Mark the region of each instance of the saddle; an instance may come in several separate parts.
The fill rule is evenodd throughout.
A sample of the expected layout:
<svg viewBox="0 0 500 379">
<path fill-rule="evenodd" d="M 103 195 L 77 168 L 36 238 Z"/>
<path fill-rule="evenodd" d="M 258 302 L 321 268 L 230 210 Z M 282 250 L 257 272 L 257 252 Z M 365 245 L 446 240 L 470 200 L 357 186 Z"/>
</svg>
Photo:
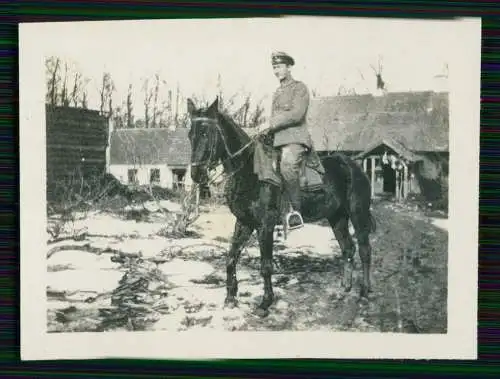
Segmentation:
<svg viewBox="0 0 500 379">
<path fill-rule="evenodd" d="M 260 181 L 266 182 L 282 188 L 283 182 L 279 169 L 280 155 L 279 151 L 270 144 L 260 142 L 256 144 L 254 159 L 254 172 L 258 177 Z M 323 179 L 325 170 L 317 153 L 314 149 L 310 149 L 306 154 L 305 161 L 301 171 L 300 180 L 300 186 L 302 191 L 309 192 L 314 192 L 323 190 L 325 186 Z"/>
</svg>

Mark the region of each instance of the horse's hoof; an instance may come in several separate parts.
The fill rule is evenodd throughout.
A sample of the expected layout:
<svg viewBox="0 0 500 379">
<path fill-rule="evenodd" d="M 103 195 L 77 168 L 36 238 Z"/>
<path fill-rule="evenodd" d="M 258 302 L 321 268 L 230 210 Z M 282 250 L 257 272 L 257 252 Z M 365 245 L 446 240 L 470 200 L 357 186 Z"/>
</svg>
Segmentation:
<svg viewBox="0 0 500 379">
<path fill-rule="evenodd" d="M 341 292 L 337 294 L 333 297 L 333 294 L 332 296 L 334 301 L 340 302 L 344 300 L 345 300 L 346 296 L 347 298 L 347 293 L 345 292 Z"/>
<path fill-rule="evenodd" d="M 238 301 L 234 298 L 226 298 L 224 304 L 224 308 L 230 309 L 234 309 L 234 308 L 238 307 Z"/>
<path fill-rule="evenodd" d="M 369 299 L 366 297 L 360 296 L 358 299 L 357 303 L 361 306 L 367 306 L 369 303 Z"/>
<path fill-rule="evenodd" d="M 362 287 L 360 291 L 360 299 L 366 299 L 364 300 L 368 301 L 372 292 L 372 290 L 370 288 Z"/>
<path fill-rule="evenodd" d="M 352 286 L 353 285 L 343 285 L 343 287 L 344 293 L 348 293 L 351 292 Z"/>
<path fill-rule="evenodd" d="M 259 307 L 255 310 L 255 313 L 258 317 L 263 318 L 267 317 L 269 315 L 269 311 L 270 310 Z"/>
</svg>

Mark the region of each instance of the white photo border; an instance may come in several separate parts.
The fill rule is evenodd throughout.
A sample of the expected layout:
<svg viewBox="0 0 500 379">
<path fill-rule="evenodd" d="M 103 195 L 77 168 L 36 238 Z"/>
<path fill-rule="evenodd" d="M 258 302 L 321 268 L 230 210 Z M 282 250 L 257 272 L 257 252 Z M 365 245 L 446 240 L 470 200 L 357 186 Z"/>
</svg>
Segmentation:
<svg viewBox="0 0 500 379">
<path fill-rule="evenodd" d="M 481 19 L 457 19 L 449 22 L 449 27 L 455 29 L 456 44 L 448 47 L 454 58 L 449 64 L 450 96 L 449 245 L 449 262 L 448 333 L 440 335 L 415 335 L 380 333 L 270 332 L 137 332 L 83 333 L 47 333 L 46 278 L 46 188 L 45 110 L 44 23 L 27 23 L 19 25 L 20 190 L 21 318 L 21 360 L 43 360 L 107 358 L 186 359 L 194 360 L 211 359 L 262 358 L 266 359 L 291 358 L 355 359 L 359 358 L 416 359 L 477 359 L 477 303 L 479 163 Z"/>
</svg>

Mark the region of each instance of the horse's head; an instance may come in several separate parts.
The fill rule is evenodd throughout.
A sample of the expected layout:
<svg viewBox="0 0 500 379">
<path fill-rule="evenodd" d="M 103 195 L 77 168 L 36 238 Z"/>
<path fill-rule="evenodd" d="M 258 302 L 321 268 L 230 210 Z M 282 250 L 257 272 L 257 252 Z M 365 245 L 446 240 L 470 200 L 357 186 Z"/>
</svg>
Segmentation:
<svg viewBox="0 0 500 379">
<path fill-rule="evenodd" d="M 221 128 L 219 124 L 218 97 L 210 106 L 203 108 L 197 108 L 191 99 L 187 99 L 187 108 L 191 126 L 189 133 L 189 138 L 191 146 L 191 175 L 193 182 L 200 184 L 205 184 L 208 180 L 208 170 L 216 166 L 222 157 L 223 153 L 221 139 Z"/>
</svg>

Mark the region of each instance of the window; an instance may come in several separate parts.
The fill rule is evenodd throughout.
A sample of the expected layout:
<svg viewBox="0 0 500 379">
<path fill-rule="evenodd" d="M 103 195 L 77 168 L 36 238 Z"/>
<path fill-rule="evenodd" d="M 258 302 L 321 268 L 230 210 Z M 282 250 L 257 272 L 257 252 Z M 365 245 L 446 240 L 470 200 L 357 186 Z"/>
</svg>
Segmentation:
<svg viewBox="0 0 500 379">
<path fill-rule="evenodd" d="M 159 184 L 160 182 L 160 169 L 156 168 L 154 168 L 150 170 L 150 184 Z"/>
<path fill-rule="evenodd" d="M 131 184 L 138 184 L 137 171 L 137 169 L 129 169 L 128 172 L 128 183 Z"/>
</svg>

